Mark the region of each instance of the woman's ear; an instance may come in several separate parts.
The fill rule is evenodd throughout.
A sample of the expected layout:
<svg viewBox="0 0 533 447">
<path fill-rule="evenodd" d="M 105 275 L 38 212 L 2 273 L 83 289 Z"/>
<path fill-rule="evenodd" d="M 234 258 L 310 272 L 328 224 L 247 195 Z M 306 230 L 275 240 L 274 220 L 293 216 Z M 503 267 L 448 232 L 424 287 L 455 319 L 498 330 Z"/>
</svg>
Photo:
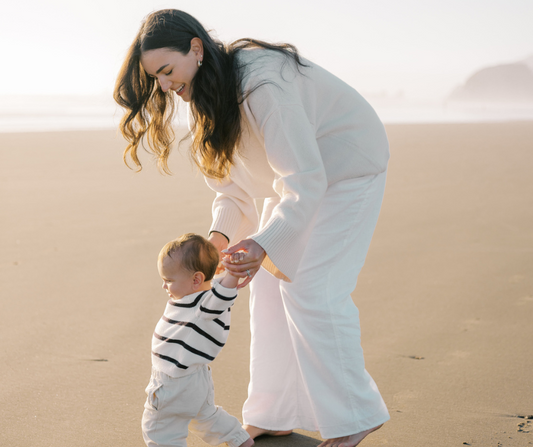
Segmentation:
<svg viewBox="0 0 533 447">
<path fill-rule="evenodd" d="M 193 276 L 193 289 L 195 289 L 195 290 L 202 286 L 205 281 L 205 275 L 201 272 L 195 272 Z"/>
<path fill-rule="evenodd" d="M 203 50 L 203 43 L 201 39 L 197 37 L 196 37 L 191 40 L 191 50 L 189 51 L 193 51 L 195 55 L 200 56 L 198 57 L 203 56 L 204 51 Z"/>
</svg>

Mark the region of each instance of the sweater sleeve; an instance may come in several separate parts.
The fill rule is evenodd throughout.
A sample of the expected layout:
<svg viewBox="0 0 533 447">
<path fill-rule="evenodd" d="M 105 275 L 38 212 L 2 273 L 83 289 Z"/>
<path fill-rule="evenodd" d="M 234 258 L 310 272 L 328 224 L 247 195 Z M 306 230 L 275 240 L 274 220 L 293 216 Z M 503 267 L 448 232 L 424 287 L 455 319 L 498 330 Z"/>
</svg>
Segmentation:
<svg viewBox="0 0 533 447">
<path fill-rule="evenodd" d="M 235 288 L 230 289 L 222 286 L 219 282 L 213 280 L 213 287 L 205 295 L 203 299 L 199 304 L 196 311 L 197 316 L 204 319 L 214 319 L 218 317 L 233 305 L 237 296 L 237 289 Z"/>
<path fill-rule="evenodd" d="M 258 232 L 251 236 L 266 252 L 270 261 L 290 280 L 294 278 L 307 241 L 309 224 L 313 219 L 327 188 L 327 177 L 315 134 L 315 130 L 302 105 L 294 101 L 290 103 L 279 101 L 279 93 L 277 87 L 272 85 L 264 85 L 249 96 L 245 109 L 249 122 L 253 122 L 252 128 L 263 139 L 269 164 L 276 176 L 273 187 L 281 199 L 274 209 L 270 218 Z M 282 100 L 295 97 L 290 91 Z"/>
<path fill-rule="evenodd" d="M 204 177 L 209 188 L 216 192 L 216 196 L 212 204 L 212 223 L 209 232 L 216 231 L 222 233 L 229 239 L 230 243 L 235 243 L 256 231 L 258 223 L 257 209 L 254 200 L 240 187 L 229 177 L 220 180 Z M 193 118 L 190 111 L 189 105 L 187 109 L 188 126 L 191 130 L 193 126 Z"/>
<path fill-rule="evenodd" d="M 215 179 L 211 179 L 206 177 L 205 180 L 208 186 L 217 193 L 212 205 L 212 224 L 209 232 L 216 231 L 224 234 L 229 238 L 230 244 L 235 243 L 251 234 L 256 230 L 258 222 L 257 210 L 253 199 L 240 187 L 228 177 L 220 181 Z"/>
</svg>

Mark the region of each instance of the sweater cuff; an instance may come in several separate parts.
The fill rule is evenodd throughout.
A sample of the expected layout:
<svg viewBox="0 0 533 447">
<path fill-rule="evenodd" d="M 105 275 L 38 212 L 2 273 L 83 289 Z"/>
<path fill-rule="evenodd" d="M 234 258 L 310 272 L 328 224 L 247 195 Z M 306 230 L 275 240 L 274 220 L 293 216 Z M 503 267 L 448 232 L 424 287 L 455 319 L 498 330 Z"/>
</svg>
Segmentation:
<svg viewBox="0 0 533 447">
<path fill-rule="evenodd" d="M 298 249 L 299 241 L 300 237 L 296 231 L 280 219 L 271 219 L 265 227 L 251 237 L 256 242 L 265 250 L 271 263 L 281 272 L 281 275 L 293 280 L 299 264 L 302 250 Z"/>
<path fill-rule="evenodd" d="M 228 236 L 227 236 L 223 233 L 219 231 L 215 230 L 211 230 L 208 235 L 209 236 L 213 233 L 217 233 L 222 235 L 223 236 L 225 237 L 228 242 L 229 245 L 230 240 Z"/>
<path fill-rule="evenodd" d="M 225 287 L 221 284 L 219 279 L 214 279 L 212 283 L 212 288 L 214 289 L 220 294 L 227 298 L 234 298 L 237 294 L 238 292 L 236 287 L 234 288 L 229 288 Z"/>
</svg>

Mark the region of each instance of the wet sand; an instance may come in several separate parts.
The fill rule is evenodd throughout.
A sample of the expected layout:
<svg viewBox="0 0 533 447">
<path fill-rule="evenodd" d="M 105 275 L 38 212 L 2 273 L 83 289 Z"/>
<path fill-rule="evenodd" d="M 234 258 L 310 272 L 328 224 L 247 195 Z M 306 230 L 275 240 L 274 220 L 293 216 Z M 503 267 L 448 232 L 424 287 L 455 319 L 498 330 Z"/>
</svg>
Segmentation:
<svg viewBox="0 0 533 447">
<path fill-rule="evenodd" d="M 360 309 L 366 367 L 376 381 L 391 412 L 391 421 L 360 444 L 366 446 L 533 446 L 533 415 L 532 356 L 533 322 L 533 122 L 514 123 L 395 125 L 387 126 L 392 151 L 387 188 L 380 220 L 353 298 Z M 173 177 L 160 176 L 145 153 L 143 173 L 130 172 L 122 163 L 123 140 L 113 131 L 17 134 L 0 134 L 1 230 L 0 275 L 2 280 L 0 323 L 0 446 L 143 446 L 140 421 L 150 369 L 150 337 L 167 301 L 156 270 L 157 252 L 165 242 L 185 232 L 207 233 L 213 194 L 183 155 L 172 155 Z M 243 290 L 236 305 L 229 342 L 213 365 L 217 403 L 238 417 L 247 392 L 249 331 L 248 326 L 248 290 Z M 257 446 L 317 446 L 319 434 L 300 431 L 288 437 L 258 439 Z M 207 445 L 191 435 L 190 447 Z"/>
</svg>

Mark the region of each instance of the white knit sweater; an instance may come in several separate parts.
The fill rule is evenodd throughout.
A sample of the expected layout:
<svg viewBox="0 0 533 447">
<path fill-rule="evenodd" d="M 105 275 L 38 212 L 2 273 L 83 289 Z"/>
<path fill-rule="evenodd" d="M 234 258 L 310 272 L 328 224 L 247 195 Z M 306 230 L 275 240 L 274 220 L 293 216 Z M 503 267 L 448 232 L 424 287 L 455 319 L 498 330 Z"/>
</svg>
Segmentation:
<svg viewBox="0 0 533 447">
<path fill-rule="evenodd" d="M 389 147 L 384 127 L 372 107 L 351 87 L 327 71 L 307 60 L 302 59 L 309 68 L 300 67 L 301 74 L 293 61 L 272 50 L 254 49 L 241 51 L 238 56 L 240 62 L 245 64 L 244 92 L 267 81 L 246 98 L 241 107 L 243 134 L 236 159 L 229 178 L 219 181 L 206 178 L 206 183 L 218 194 L 213 204 L 213 222 L 210 230 L 224 233 L 233 244 L 246 237 L 251 237 L 266 251 L 267 257 L 263 265 L 276 276 L 289 281 L 294 277 L 307 241 L 307 230 L 328 186 L 338 181 L 385 172 L 389 157 Z M 254 199 L 267 199 L 260 226 Z"/>
<path fill-rule="evenodd" d="M 152 339 L 152 367 L 172 377 L 179 377 L 184 375 L 191 366 L 210 363 L 218 354 L 226 343 L 229 333 L 231 316 L 230 311 L 237 295 L 237 290 L 225 288 L 215 280 L 211 290 L 188 295 L 179 300 L 168 300 L 164 313 L 156 326 Z"/>
</svg>

